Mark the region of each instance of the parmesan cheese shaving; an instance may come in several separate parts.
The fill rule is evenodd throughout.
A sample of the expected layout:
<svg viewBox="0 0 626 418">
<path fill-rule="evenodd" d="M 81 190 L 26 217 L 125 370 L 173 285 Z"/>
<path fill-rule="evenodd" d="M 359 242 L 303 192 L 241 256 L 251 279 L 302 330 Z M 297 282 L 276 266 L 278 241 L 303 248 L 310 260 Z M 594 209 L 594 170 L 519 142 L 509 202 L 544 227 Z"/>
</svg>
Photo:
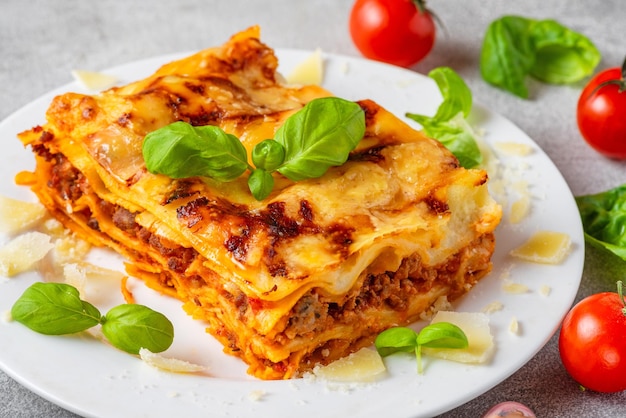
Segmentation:
<svg viewBox="0 0 626 418">
<path fill-rule="evenodd" d="M 88 71 L 84 70 L 72 70 L 71 73 L 75 80 L 84 87 L 89 90 L 98 91 L 111 87 L 118 81 L 117 77 L 99 72 Z"/>
<path fill-rule="evenodd" d="M 465 363 L 485 363 L 490 360 L 495 350 L 495 346 L 489 325 L 489 317 L 483 313 L 476 313 L 445 311 L 441 311 L 436 314 L 431 323 L 444 322 L 448 322 L 458 326 L 466 334 L 469 345 L 466 349 L 438 349 L 425 347 L 421 348 L 423 353 L 438 358 Z"/>
<path fill-rule="evenodd" d="M 32 203 L 14 199 L 0 195 L 0 232 L 11 234 L 31 228 L 43 219 L 46 214 L 46 209 L 39 203 Z"/>
<path fill-rule="evenodd" d="M 385 372 L 386 368 L 381 357 L 375 349 L 363 348 L 358 351 L 324 366 L 316 366 L 313 370 L 315 376 L 331 381 L 342 382 L 357 382 L 372 381 L 380 375 Z"/>
<path fill-rule="evenodd" d="M 288 84 L 307 85 L 321 85 L 323 78 L 323 62 L 320 48 L 316 49 L 313 53 L 293 69 L 293 70 L 286 78 Z"/>
<path fill-rule="evenodd" d="M 24 272 L 32 268 L 34 264 L 43 259 L 54 246 L 51 242 L 48 235 L 38 232 L 29 232 L 15 238 L 0 249 L 0 274 L 7 277 L 11 277 L 22 272 Z"/>
<path fill-rule="evenodd" d="M 509 253 L 513 256 L 531 262 L 547 264 L 558 264 L 563 261 L 570 250 L 571 244 L 571 240 L 568 234 L 550 231 L 539 231 L 529 238 L 524 244 Z"/>
<path fill-rule="evenodd" d="M 147 349 L 141 348 L 139 352 L 140 358 L 147 364 L 153 367 L 166 371 L 180 373 L 192 373 L 205 371 L 206 367 L 188 362 L 183 360 L 173 358 L 169 358 L 159 354 L 153 353 Z"/>
</svg>

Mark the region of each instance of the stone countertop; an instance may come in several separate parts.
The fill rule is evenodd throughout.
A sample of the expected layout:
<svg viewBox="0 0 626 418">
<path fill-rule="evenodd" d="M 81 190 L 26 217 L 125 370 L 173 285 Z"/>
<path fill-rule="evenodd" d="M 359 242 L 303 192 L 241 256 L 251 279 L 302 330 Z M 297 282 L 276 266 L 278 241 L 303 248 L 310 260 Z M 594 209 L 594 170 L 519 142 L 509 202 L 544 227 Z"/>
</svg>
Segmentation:
<svg viewBox="0 0 626 418">
<path fill-rule="evenodd" d="M 104 0 L 93 2 L 74 0 L 3 0 L 0 5 L 0 121 L 44 93 L 71 81 L 71 69 L 100 70 L 129 62 L 175 52 L 198 50 L 224 42 L 231 34 L 255 24 L 261 25 L 264 42 L 276 48 L 321 49 L 326 52 L 359 56 L 348 35 L 347 21 L 352 0 L 317 0 L 302 2 L 286 0 L 258 1 L 232 0 L 228 1 Z M 582 139 L 575 123 L 576 104 L 582 85 L 554 86 L 529 81 L 531 96 L 529 100 L 522 100 L 488 85 L 481 79 L 478 64 L 483 35 L 489 22 L 504 15 L 518 15 L 537 18 L 553 18 L 592 39 L 604 56 L 597 70 L 622 64 L 626 50 L 623 32 L 626 12 L 621 0 L 528 0 L 521 2 L 490 0 L 463 2 L 452 0 L 430 0 L 429 5 L 445 24 L 445 33 L 440 32 L 435 47 L 429 56 L 412 69 L 424 74 L 433 68 L 444 65 L 452 67 L 465 79 L 477 101 L 512 121 L 541 146 L 562 173 L 574 195 L 599 192 L 626 183 L 626 163 L 608 160 L 590 149 Z M 524 367 L 485 394 L 447 413 L 441 417 L 479 417 L 494 404 L 509 399 L 527 404 L 541 417 L 623 417 L 626 393 L 600 394 L 581 390 L 565 371 L 559 359 L 557 339 L 553 337 Z M 0 371 L 0 417 L 71 417 L 75 415 L 33 393 Z M 623 262 L 587 247 L 582 281 L 576 300 L 600 291 L 613 290 L 616 276 L 626 272 Z"/>
</svg>

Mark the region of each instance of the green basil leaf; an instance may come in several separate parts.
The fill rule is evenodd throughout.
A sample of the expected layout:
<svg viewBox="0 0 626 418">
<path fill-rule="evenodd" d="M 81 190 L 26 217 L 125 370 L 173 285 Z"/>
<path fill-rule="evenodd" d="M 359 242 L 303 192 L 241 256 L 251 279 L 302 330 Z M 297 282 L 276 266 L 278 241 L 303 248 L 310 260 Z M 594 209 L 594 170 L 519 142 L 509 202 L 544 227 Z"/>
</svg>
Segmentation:
<svg viewBox="0 0 626 418">
<path fill-rule="evenodd" d="M 365 131 L 365 117 L 364 112 L 358 104 L 354 102 L 334 97 L 314 99 L 296 113 L 290 116 L 275 134 L 275 140 L 285 148 L 285 161 L 277 170 L 286 177 L 294 181 L 323 176 L 330 166 L 339 166 L 346 162 L 349 154 L 361 140 Z"/>
<path fill-rule="evenodd" d="M 417 346 L 417 333 L 412 329 L 404 327 L 392 327 L 380 333 L 375 340 L 375 346 L 382 358 L 397 352 L 411 352 L 415 350 Z"/>
<path fill-rule="evenodd" d="M 453 70 L 447 67 L 441 67 L 430 72 L 429 75 L 435 79 L 444 99 L 434 117 L 410 113 L 406 113 L 407 117 L 419 123 L 422 127 L 424 134 L 440 142 L 457 157 L 461 166 L 465 168 L 472 168 L 482 164 L 482 154 L 477 143 L 475 133 L 465 118 L 469 115 L 472 105 L 472 95 L 470 89 L 461 77 Z"/>
<path fill-rule="evenodd" d="M 443 348 L 453 348 L 455 349 L 468 347 L 468 341 L 464 332 L 457 326 L 451 323 L 445 322 L 437 322 L 424 327 L 419 333 L 417 337 L 417 342 L 420 347 Z"/>
<path fill-rule="evenodd" d="M 88 329 L 100 323 L 101 315 L 97 308 L 87 302 L 81 300 L 79 292 L 75 287 L 61 283 L 46 283 L 38 282 L 30 286 L 14 304 L 11 310 L 12 318 L 37 332 L 49 335 L 59 335 L 75 333 Z"/>
<path fill-rule="evenodd" d="M 285 149 L 280 143 L 272 139 L 266 139 L 257 144 L 252 151 L 252 161 L 256 168 L 262 169 L 269 172 L 275 171 L 284 161 L 285 157 Z"/>
<path fill-rule="evenodd" d="M 585 36 L 573 31 L 554 20 L 544 20 L 533 23 L 529 34 L 535 50 L 535 57 L 534 64 L 530 69 L 530 75 L 544 82 L 556 84 L 564 84 L 576 82 L 592 74 L 595 68 L 600 63 L 601 55 L 593 43 Z"/>
<path fill-rule="evenodd" d="M 166 175 L 172 178 L 186 178 L 196 176 L 206 176 L 222 182 L 231 181 L 239 177 L 249 168 L 246 149 L 236 137 L 215 126 L 205 126 L 195 127 L 187 123 L 180 121 L 171 124 L 149 133 L 144 139 L 142 150 L 147 169 L 152 173 Z"/>
<path fill-rule="evenodd" d="M 586 240 L 592 245 L 609 250 L 626 261 L 626 184 L 614 188 L 600 193 L 576 197 L 576 202 L 580 213 Z"/>
<path fill-rule="evenodd" d="M 254 170 L 251 174 L 248 179 L 248 186 L 254 197 L 258 200 L 262 200 L 266 198 L 271 192 L 274 186 L 274 180 L 271 174 L 266 171 L 259 168 Z"/>
<path fill-rule="evenodd" d="M 173 343 L 174 331 L 172 323 L 162 314 L 142 305 L 132 304 L 122 304 L 108 311 L 103 320 L 102 331 L 111 344 L 120 349 L 132 354 L 137 354 L 141 348 L 145 348 L 154 353 L 165 351 Z"/>
<path fill-rule="evenodd" d="M 429 72 L 428 76 L 434 79 L 443 97 L 443 101 L 438 108 L 436 113 L 433 119 L 437 121 L 447 121 L 453 118 L 460 112 L 467 118 L 472 108 L 472 94 L 469 88 L 465 82 L 455 71 L 448 67 L 438 67 Z"/>
<path fill-rule="evenodd" d="M 476 141 L 474 132 L 466 121 L 462 118 L 462 114 L 458 113 L 457 117 L 448 122 L 440 123 L 434 122 L 427 117 L 413 114 L 407 114 L 408 117 L 415 120 L 422 125 L 424 134 L 440 142 L 451 152 L 456 156 L 461 166 L 465 168 L 472 168 L 482 164 L 482 155 Z"/>
<path fill-rule="evenodd" d="M 493 85 L 508 91 L 522 98 L 528 98 L 528 91 L 525 81 L 526 76 L 534 64 L 535 58 L 534 49 L 528 33 L 533 20 L 517 16 L 505 16 L 494 21 L 488 26 L 483 42 L 480 59 L 480 68 L 483 79 Z"/>
<path fill-rule="evenodd" d="M 541 81 L 556 84 L 573 83 L 591 74 L 600 61 L 601 54 L 587 37 L 568 28 L 553 19 L 538 20 L 515 16 L 505 16 L 490 23 L 484 38 L 480 58 L 481 74 L 484 80 L 525 99 L 528 95 L 525 79 L 529 75 Z"/>
</svg>

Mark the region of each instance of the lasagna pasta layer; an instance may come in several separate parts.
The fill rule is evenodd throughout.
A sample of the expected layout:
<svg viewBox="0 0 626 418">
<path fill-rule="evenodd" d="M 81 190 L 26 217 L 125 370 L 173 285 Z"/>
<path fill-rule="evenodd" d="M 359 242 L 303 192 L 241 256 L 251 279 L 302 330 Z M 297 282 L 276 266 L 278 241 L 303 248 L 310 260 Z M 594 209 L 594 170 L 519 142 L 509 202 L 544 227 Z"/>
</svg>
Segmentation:
<svg viewBox="0 0 626 418">
<path fill-rule="evenodd" d="M 177 180 L 147 172 L 140 149 L 145 134 L 180 119 L 195 125 L 214 124 L 239 137 L 249 152 L 256 143 L 271 137 L 286 118 L 314 98 L 331 94 L 318 86 L 285 86 L 279 79 L 274 51 L 259 41 L 258 27 L 234 35 L 226 44 L 165 65 L 148 78 L 92 96 L 70 93 L 55 97 L 47 113 L 47 123 L 20 134 L 23 144 L 31 146 L 36 156 L 34 191 L 50 212 L 69 228 L 96 245 L 108 246 L 127 258 L 129 273 L 144 280 L 149 286 L 181 300 L 187 313 L 206 322 L 208 331 L 223 343 L 226 352 L 239 356 L 249 364 L 249 373 L 263 379 L 291 378 L 319 363 L 327 363 L 371 343 L 379 332 L 391 326 L 413 322 L 440 297 L 458 298 L 490 271 L 495 231 L 502 211 L 488 194 L 486 172 L 461 168 L 453 155 L 437 142 L 422 135 L 369 99 L 358 102 L 366 114 L 366 134 L 344 165 L 331 168 L 323 177 L 294 183 L 276 173 L 274 190 L 266 200 L 256 201 L 247 189 L 246 176 L 226 184 L 199 177 Z"/>
</svg>

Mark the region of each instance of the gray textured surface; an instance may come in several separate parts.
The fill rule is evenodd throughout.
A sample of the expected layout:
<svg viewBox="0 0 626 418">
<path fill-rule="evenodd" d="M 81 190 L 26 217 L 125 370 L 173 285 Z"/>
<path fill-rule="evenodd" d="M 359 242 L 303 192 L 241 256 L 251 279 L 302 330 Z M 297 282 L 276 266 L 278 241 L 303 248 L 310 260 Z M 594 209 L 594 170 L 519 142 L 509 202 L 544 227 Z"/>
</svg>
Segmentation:
<svg viewBox="0 0 626 418">
<path fill-rule="evenodd" d="M 358 56 L 347 34 L 347 17 L 352 0 L 277 1 L 215 0 L 148 1 L 1 0 L 0 9 L 0 120 L 40 95 L 71 80 L 70 70 L 77 68 L 95 70 L 162 54 L 199 49 L 223 42 L 230 34 L 256 23 L 262 26 L 264 40 L 271 46 L 307 49 L 321 48 L 325 51 Z M 570 27 L 587 34 L 604 54 L 600 68 L 622 64 L 626 50 L 623 36 L 626 11 L 621 0 L 528 0 L 521 2 L 494 0 L 473 1 L 433 0 L 429 4 L 446 24 L 447 35 L 439 36 L 435 49 L 415 70 L 424 73 L 439 65 L 451 66 L 465 78 L 478 101 L 514 122 L 540 145 L 559 168 L 575 195 L 597 192 L 626 182 L 626 163 L 607 160 L 594 152 L 582 141 L 574 121 L 575 107 L 581 86 L 553 86 L 531 83 L 531 100 L 523 101 L 486 85 L 479 77 L 478 56 L 483 35 L 488 22 L 507 13 L 542 18 L 555 18 Z M 561 366 L 555 337 L 529 363 L 508 379 L 482 396 L 444 415 L 448 417 L 478 417 L 494 404 L 506 400 L 516 400 L 527 404 L 543 417 L 616 417 L 624 415 L 626 392 L 611 395 L 581 392 Z M 40 398 L 0 371 L 0 417 L 69 417 L 74 415 Z M 598 291 L 611 290 L 616 275 L 626 270 L 614 260 L 588 249 L 583 279 L 577 299 Z"/>
</svg>

